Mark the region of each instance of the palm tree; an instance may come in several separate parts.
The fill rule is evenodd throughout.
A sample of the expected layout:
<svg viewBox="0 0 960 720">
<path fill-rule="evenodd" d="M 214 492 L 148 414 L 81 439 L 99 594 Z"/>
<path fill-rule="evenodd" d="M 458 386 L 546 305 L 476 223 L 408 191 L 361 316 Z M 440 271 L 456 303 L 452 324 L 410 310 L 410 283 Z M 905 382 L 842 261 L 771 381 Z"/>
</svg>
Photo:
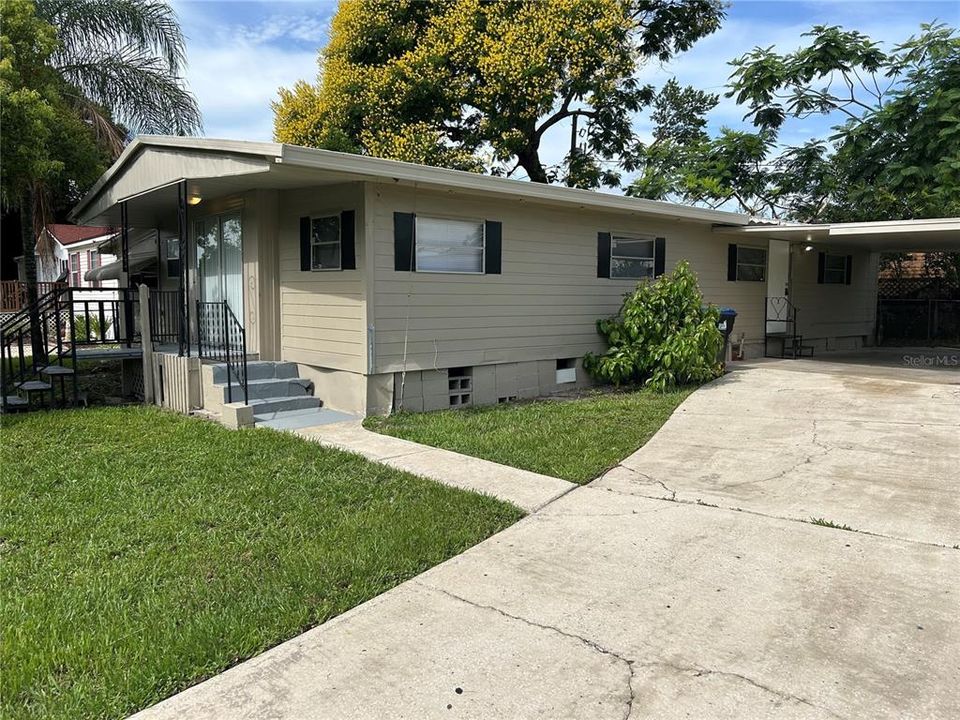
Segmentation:
<svg viewBox="0 0 960 720">
<path fill-rule="evenodd" d="M 199 107 L 184 83 L 185 41 L 174 11 L 168 3 L 157 0 L 34 0 L 35 15 L 54 28 L 57 44 L 45 63 L 61 80 L 63 100 L 91 129 L 97 141 L 114 158 L 119 155 L 132 133 L 187 135 L 201 132 L 202 124 Z M 28 305 L 33 305 L 37 298 L 35 239 L 46 221 L 47 200 L 45 188 L 40 178 L 28 184 L 19 197 L 24 267 L 26 277 Z M 39 357 L 39 320 L 33 332 L 34 356 Z"/>
<path fill-rule="evenodd" d="M 185 40 L 174 12 L 168 3 L 157 0 L 36 0 L 37 15 L 55 28 L 60 45 L 49 58 L 49 64 L 65 81 L 67 99 L 98 133 L 98 138 L 107 143 L 115 156 L 121 152 L 127 138 L 124 128 L 134 133 L 188 135 L 202 130 L 201 115 L 196 101 L 186 88 L 182 77 L 185 64 Z"/>
</svg>

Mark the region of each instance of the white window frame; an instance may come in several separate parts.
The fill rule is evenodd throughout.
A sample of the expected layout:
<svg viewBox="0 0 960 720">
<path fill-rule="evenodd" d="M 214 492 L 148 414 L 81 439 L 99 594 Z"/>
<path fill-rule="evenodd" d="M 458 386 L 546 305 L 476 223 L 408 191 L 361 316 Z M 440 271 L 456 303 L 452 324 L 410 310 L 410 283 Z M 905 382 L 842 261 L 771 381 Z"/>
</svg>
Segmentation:
<svg viewBox="0 0 960 720">
<path fill-rule="evenodd" d="M 825 253 L 824 258 L 824 267 L 823 280 L 822 284 L 836 284 L 845 285 L 846 283 L 848 256 L 845 255 Z M 830 258 L 840 258 L 843 262 L 842 268 L 830 268 L 828 265 Z M 839 280 L 835 280 L 827 279 L 830 277 L 829 273 L 836 273 L 840 271 L 840 276 Z"/>
<path fill-rule="evenodd" d="M 656 276 L 656 237 L 639 234 L 610 231 L 610 279 L 621 280 L 653 280 Z M 614 259 L 627 260 L 650 260 L 650 274 L 640 276 L 630 275 L 614 275 Z M 650 242 L 653 254 L 648 258 L 643 258 L 631 256 L 616 255 L 615 248 L 618 240 Z"/>
<path fill-rule="evenodd" d="M 742 245 L 737 245 L 736 282 L 766 282 L 769 259 L 769 255 L 768 248 L 760 246 Z M 764 253 L 764 262 L 762 266 L 755 263 L 751 263 L 741 262 L 740 257 L 740 250 L 743 248 L 760 251 Z M 740 274 L 740 267 L 742 266 L 754 268 L 761 267 L 763 271 L 761 279 L 741 279 Z"/>
<path fill-rule="evenodd" d="M 327 213 L 310 215 L 310 258 L 311 272 L 337 272 L 342 270 L 342 254 L 343 250 L 342 241 L 342 220 L 341 213 L 337 212 L 331 212 Z M 335 218 L 337 222 L 337 241 L 332 241 L 314 242 L 313 224 L 314 220 L 324 219 Z M 337 267 L 314 267 L 314 247 L 327 246 L 333 246 L 335 243 L 338 247 L 339 251 L 338 256 L 339 259 Z"/>
<path fill-rule="evenodd" d="M 69 270 L 71 287 L 83 287 L 83 276 L 81 254 L 78 250 L 77 252 L 70 252 L 68 255 Z M 73 262 L 76 257 L 76 269 L 74 269 Z M 77 281 L 76 284 L 73 284 L 75 273 Z"/>
<path fill-rule="evenodd" d="M 457 216 L 431 214 L 422 216 L 418 214 L 415 217 L 414 239 L 414 259 L 416 264 L 415 271 L 419 273 L 433 274 L 486 275 L 486 221 L 478 218 Z M 480 248 L 481 260 L 479 271 L 446 270 L 421 270 L 418 255 L 420 245 L 419 241 L 420 235 L 419 224 L 422 219 L 429 220 L 451 220 L 476 223 L 480 224 L 482 243 Z"/>
</svg>

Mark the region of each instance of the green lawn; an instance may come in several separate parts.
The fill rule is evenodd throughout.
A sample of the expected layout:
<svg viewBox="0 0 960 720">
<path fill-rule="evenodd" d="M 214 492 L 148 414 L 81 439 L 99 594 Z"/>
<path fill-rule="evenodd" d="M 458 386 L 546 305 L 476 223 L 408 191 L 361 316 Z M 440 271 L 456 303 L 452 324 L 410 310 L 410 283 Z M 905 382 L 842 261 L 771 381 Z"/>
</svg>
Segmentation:
<svg viewBox="0 0 960 720">
<path fill-rule="evenodd" d="M 123 717 L 351 608 L 465 549 L 516 521 L 523 513 L 507 503 L 440 485 L 269 429 L 233 432 L 214 424 L 139 406 L 35 413 L 3 418 L 0 440 L 2 500 L 0 608 L 4 637 L 0 654 L 0 694 L 4 716 L 15 718 Z"/>
<path fill-rule="evenodd" d="M 364 424 L 369 429 L 383 433 L 579 483 L 586 483 L 612 467 L 643 445 L 660 427 L 692 390 L 684 389 L 662 394 L 646 390 L 623 392 L 594 392 L 574 400 L 551 399 L 427 413 L 401 413 L 386 417 L 369 417 Z"/>
</svg>

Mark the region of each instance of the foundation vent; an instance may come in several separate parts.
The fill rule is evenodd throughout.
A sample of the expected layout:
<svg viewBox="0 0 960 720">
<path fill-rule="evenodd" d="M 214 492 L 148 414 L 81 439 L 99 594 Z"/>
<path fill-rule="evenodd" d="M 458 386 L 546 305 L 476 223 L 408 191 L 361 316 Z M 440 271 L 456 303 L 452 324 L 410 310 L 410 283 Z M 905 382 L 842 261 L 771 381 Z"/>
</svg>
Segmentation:
<svg viewBox="0 0 960 720">
<path fill-rule="evenodd" d="M 455 407 L 470 406 L 472 398 L 472 368 L 462 368 L 450 368 L 448 371 L 448 382 L 449 404 L 451 408 Z"/>
</svg>

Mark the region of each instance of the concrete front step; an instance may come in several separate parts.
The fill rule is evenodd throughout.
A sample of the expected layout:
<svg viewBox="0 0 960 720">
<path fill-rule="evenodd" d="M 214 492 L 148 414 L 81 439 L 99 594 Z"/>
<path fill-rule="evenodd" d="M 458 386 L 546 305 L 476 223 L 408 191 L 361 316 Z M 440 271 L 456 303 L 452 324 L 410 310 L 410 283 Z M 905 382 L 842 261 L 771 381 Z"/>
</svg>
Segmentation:
<svg viewBox="0 0 960 720">
<path fill-rule="evenodd" d="M 293 410 L 314 409 L 322 407 L 322 401 L 318 398 L 308 395 L 307 396 L 289 397 L 279 397 L 250 399 L 248 403 L 253 409 L 254 416 L 283 411 Z"/>
<path fill-rule="evenodd" d="M 278 411 L 267 413 L 257 413 L 254 417 L 256 427 L 266 427 L 278 430 L 295 430 L 359 419 L 355 416 L 326 408 L 315 408 L 311 409 Z"/>
<path fill-rule="evenodd" d="M 267 379 L 284 379 L 299 377 L 296 363 L 267 361 L 247 361 L 247 377 L 248 381 Z M 227 367 L 225 363 L 212 364 L 213 376 L 213 383 L 218 384 L 227 384 Z"/>
<path fill-rule="evenodd" d="M 249 381 L 247 387 L 249 400 L 286 397 L 297 397 L 311 395 L 312 382 L 306 378 L 293 377 L 291 378 L 269 378 Z M 217 387 L 222 389 L 222 396 L 224 404 L 228 402 L 228 386 L 224 384 L 217 384 Z M 233 393 L 235 398 L 242 396 L 242 391 L 236 383 L 233 383 Z"/>
</svg>

